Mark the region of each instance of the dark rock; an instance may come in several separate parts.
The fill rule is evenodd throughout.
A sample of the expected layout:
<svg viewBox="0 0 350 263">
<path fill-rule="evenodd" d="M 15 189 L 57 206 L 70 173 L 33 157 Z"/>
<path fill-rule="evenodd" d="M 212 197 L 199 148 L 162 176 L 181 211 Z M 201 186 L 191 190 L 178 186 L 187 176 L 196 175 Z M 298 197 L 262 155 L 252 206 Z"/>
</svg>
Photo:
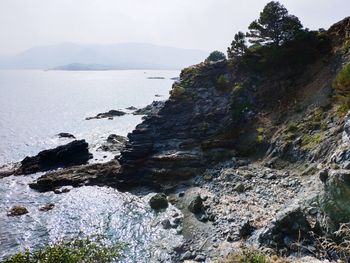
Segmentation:
<svg viewBox="0 0 350 263">
<path fill-rule="evenodd" d="M 164 101 L 153 101 L 151 104 L 143 108 L 137 110 L 132 113 L 135 115 L 148 115 L 148 116 L 152 115 L 156 115 L 160 110 L 160 109 L 164 107 L 165 103 Z"/>
<path fill-rule="evenodd" d="M 57 134 L 58 137 L 63 138 L 68 138 L 75 139 L 75 136 L 69 133 L 61 133 Z"/>
<path fill-rule="evenodd" d="M 117 110 L 111 110 L 109 111 L 104 113 L 100 113 L 93 117 L 88 117 L 84 119 L 88 120 L 95 119 L 112 118 L 113 120 L 113 117 L 122 116 L 126 114 L 125 112 Z"/>
<path fill-rule="evenodd" d="M 319 172 L 319 177 L 322 182 L 325 183 L 328 178 L 328 169 L 325 169 Z"/>
<path fill-rule="evenodd" d="M 252 233 L 255 229 L 256 228 L 251 225 L 249 220 L 248 220 L 244 222 L 243 223 L 241 226 L 239 230 L 239 235 L 241 238 L 245 238 L 251 235 Z"/>
<path fill-rule="evenodd" d="M 118 152 L 122 151 L 125 147 L 127 142 L 127 138 L 126 137 L 114 134 L 108 135 L 107 142 L 101 145 L 98 149 L 99 150 L 111 152 Z"/>
<path fill-rule="evenodd" d="M 165 194 L 159 193 L 155 195 L 150 199 L 149 203 L 152 209 L 157 210 L 164 209 L 168 207 L 168 203 L 167 196 Z"/>
<path fill-rule="evenodd" d="M 192 253 L 190 251 L 186 251 L 181 257 L 181 261 L 193 258 Z"/>
<path fill-rule="evenodd" d="M 122 173 L 126 180 L 140 181 L 140 179 L 162 185 L 170 181 L 174 182 L 187 179 L 203 173 L 209 162 L 217 162 L 222 161 L 222 157 L 232 157 L 235 144 L 227 138 L 223 139 L 222 132 L 233 123 L 239 122 L 239 119 L 232 120 L 231 99 L 226 92 L 219 91 L 213 81 L 221 75 L 229 72 L 226 61 L 214 64 L 202 64 L 183 70 L 181 74 L 181 82 L 174 82 L 170 98 L 164 102 L 153 102 L 157 110 L 146 117 L 142 123 L 138 125 L 134 131 L 128 135 L 129 141 L 125 149 L 121 153 L 119 160 L 122 166 Z M 146 114 L 150 112 L 138 111 L 134 114 Z"/>
<path fill-rule="evenodd" d="M 259 238 L 259 242 L 264 245 L 275 248 L 280 249 L 291 249 L 290 244 L 298 241 L 303 242 L 307 242 L 310 238 L 309 232 L 311 231 L 311 227 L 306 217 L 303 213 L 299 207 L 292 207 L 279 213 L 273 221 L 271 226 L 266 229 L 260 234 Z"/>
<path fill-rule="evenodd" d="M 39 208 L 39 211 L 45 212 L 49 211 L 53 209 L 55 205 L 51 203 L 49 204 L 47 204 Z"/>
<path fill-rule="evenodd" d="M 239 193 L 243 193 L 246 189 L 247 188 L 243 185 L 245 184 L 239 183 L 232 189 L 235 191 Z"/>
<path fill-rule="evenodd" d="M 206 259 L 205 255 L 197 255 L 194 260 L 198 262 L 204 262 Z"/>
<path fill-rule="evenodd" d="M 14 164 L 8 164 L 1 166 L 0 167 L 0 179 L 6 177 L 13 175 L 14 175 L 19 172 L 20 167 L 20 163 L 16 163 Z"/>
<path fill-rule="evenodd" d="M 188 207 L 189 211 L 195 214 L 198 214 L 204 211 L 203 202 L 200 196 L 198 194 L 190 203 Z"/>
<path fill-rule="evenodd" d="M 77 140 L 69 143 L 65 145 L 59 146 L 53 149 L 41 151 L 39 154 L 33 157 L 28 157 L 24 158 L 21 162 L 21 166 L 16 173 L 19 174 L 29 174 L 55 169 L 61 167 L 68 167 L 68 166 L 85 164 L 92 156 L 88 150 L 88 143 L 84 140 Z"/>
<path fill-rule="evenodd" d="M 60 187 L 70 185 L 74 187 L 85 185 L 114 185 L 118 186 L 118 177 L 120 168 L 119 163 L 115 161 L 110 162 L 101 164 L 92 164 L 81 166 L 73 167 L 48 173 L 40 177 L 33 183 L 29 184 L 30 187 L 41 192 L 52 191 Z"/>
<path fill-rule="evenodd" d="M 128 107 L 125 109 L 130 110 L 137 110 L 137 108 L 133 106 L 129 106 L 131 107 Z"/>
<path fill-rule="evenodd" d="M 170 229 L 171 228 L 171 224 L 169 220 L 167 219 L 166 219 L 161 222 L 161 223 L 164 229 Z"/>
<path fill-rule="evenodd" d="M 27 209 L 27 208 L 24 207 L 24 206 L 18 205 L 13 207 L 8 211 L 7 216 L 19 216 L 29 213 Z"/>
<path fill-rule="evenodd" d="M 330 220 L 332 222 L 328 225 L 334 231 L 338 229 L 339 224 L 350 221 L 350 208 L 349 204 L 350 196 L 350 170 L 331 170 L 329 173 L 328 178 L 324 184 L 324 192 L 320 196 L 319 201 L 322 208 Z"/>
<path fill-rule="evenodd" d="M 184 197 L 185 193 L 186 192 L 182 191 L 178 193 L 179 198 L 180 197 Z"/>
</svg>

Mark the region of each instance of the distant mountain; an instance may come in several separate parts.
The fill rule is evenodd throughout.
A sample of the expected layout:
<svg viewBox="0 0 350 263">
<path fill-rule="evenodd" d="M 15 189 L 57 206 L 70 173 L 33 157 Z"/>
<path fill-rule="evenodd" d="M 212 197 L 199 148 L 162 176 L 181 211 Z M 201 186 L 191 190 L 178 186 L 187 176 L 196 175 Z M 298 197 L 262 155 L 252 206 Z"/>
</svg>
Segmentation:
<svg viewBox="0 0 350 263">
<path fill-rule="evenodd" d="M 57 45 L 32 48 L 17 55 L 13 56 L 0 58 L 0 68 L 5 69 L 47 69 L 76 70 L 80 67 L 80 70 L 92 70 L 96 67 L 97 70 L 113 69 L 178 69 L 198 63 L 202 61 L 207 57 L 208 53 L 200 50 L 183 49 L 140 43 L 127 43 L 104 45 L 84 45 L 70 44 L 66 43 Z"/>
</svg>

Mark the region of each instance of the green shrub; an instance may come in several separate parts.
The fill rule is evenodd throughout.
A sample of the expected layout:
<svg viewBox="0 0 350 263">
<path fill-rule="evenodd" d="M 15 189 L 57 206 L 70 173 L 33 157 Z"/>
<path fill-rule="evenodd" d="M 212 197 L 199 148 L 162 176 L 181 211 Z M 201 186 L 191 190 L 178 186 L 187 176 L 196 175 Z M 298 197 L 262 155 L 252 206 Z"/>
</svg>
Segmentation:
<svg viewBox="0 0 350 263">
<path fill-rule="evenodd" d="M 125 244 L 119 242 L 112 245 L 106 245 L 104 238 L 98 236 L 91 239 L 90 238 L 82 239 L 74 239 L 66 241 L 61 241 L 55 244 L 47 246 L 34 252 L 28 250 L 24 252 L 20 252 L 5 260 L 3 263 L 80 263 L 111 262 L 122 257 L 122 252 L 125 247 Z"/>
<path fill-rule="evenodd" d="M 171 97 L 176 98 L 177 98 L 184 94 L 186 90 L 182 87 L 183 86 L 175 85 L 170 92 Z"/>
<path fill-rule="evenodd" d="M 298 131 L 299 129 L 298 125 L 296 123 L 292 122 L 290 123 L 289 124 L 287 128 L 287 131 L 293 133 Z"/>
<path fill-rule="evenodd" d="M 227 88 L 229 83 L 229 82 L 225 75 L 220 75 L 216 82 L 216 88 L 220 90 L 223 90 Z"/>
<path fill-rule="evenodd" d="M 321 143 L 324 138 L 324 137 L 323 133 L 314 133 L 316 134 L 308 135 L 310 134 L 305 134 L 302 138 L 302 140 L 301 145 L 304 150 L 309 150 L 313 149 L 318 145 Z"/>
<path fill-rule="evenodd" d="M 283 261 L 278 261 L 265 255 L 259 251 L 255 250 L 248 249 L 244 250 L 240 253 L 233 253 L 229 255 L 226 259 L 220 262 L 221 263 L 266 263 L 281 262 L 285 262 Z"/>
<path fill-rule="evenodd" d="M 213 51 L 213 53 L 212 51 L 208 57 L 207 57 L 206 61 L 216 62 L 221 60 L 225 60 L 226 58 L 225 54 L 223 52 L 217 51 Z"/>
<path fill-rule="evenodd" d="M 334 87 L 339 95 L 345 96 L 348 97 L 350 96 L 350 63 L 346 65 L 345 65 L 338 74 L 334 82 Z"/>
<path fill-rule="evenodd" d="M 258 133 L 256 141 L 258 143 L 263 143 L 264 141 L 264 128 L 260 127 L 256 129 L 257 133 Z"/>
<path fill-rule="evenodd" d="M 347 115 L 346 114 L 350 108 L 350 63 L 349 63 L 343 67 L 337 75 L 333 83 L 333 86 L 337 93 L 336 95 L 336 99 L 338 103 L 338 114 L 341 116 Z"/>
</svg>

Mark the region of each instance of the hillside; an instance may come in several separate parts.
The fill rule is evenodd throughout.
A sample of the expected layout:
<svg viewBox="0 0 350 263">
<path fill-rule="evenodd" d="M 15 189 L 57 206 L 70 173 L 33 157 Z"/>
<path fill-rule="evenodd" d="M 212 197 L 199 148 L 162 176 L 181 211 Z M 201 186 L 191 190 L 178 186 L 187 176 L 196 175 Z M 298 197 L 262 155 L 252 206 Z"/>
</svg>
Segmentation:
<svg viewBox="0 0 350 263">
<path fill-rule="evenodd" d="M 175 48 L 160 46 L 150 44 L 134 43 L 127 43 L 104 45 L 82 45 L 65 43 L 67 44 L 38 47 L 32 48 L 14 56 L 4 58 L 0 58 L 0 68 L 5 69 L 51 69 L 68 65 L 73 63 L 80 64 L 87 66 L 96 65 L 100 68 L 115 69 L 179 69 L 202 61 L 208 55 L 205 51 Z"/>
<path fill-rule="evenodd" d="M 183 70 L 179 81 L 173 85 L 170 98 L 156 115 L 150 116 L 129 135 L 129 143 L 120 158 L 123 179 L 133 185 L 148 185 L 169 195 L 169 200 L 183 211 L 183 232 L 188 241 L 183 250 L 182 258 L 194 258 L 198 255 L 205 255 L 214 258 L 231 251 L 237 251 L 246 246 L 252 246 L 268 253 L 287 256 L 302 255 L 303 262 L 312 262 L 307 256 L 332 260 L 342 259 L 349 260 L 347 225 L 341 224 L 350 222 L 350 210 L 346 201 L 349 197 L 349 130 L 349 116 L 344 118 L 348 109 L 343 97 L 334 87 L 334 81 L 350 60 L 349 46 L 350 34 L 350 17 L 333 26 L 326 32 L 284 46 L 280 57 L 272 61 L 259 58 L 267 56 L 264 50 L 249 54 L 239 62 L 221 61 L 214 63 L 207 62 Z M 188 212 L 193 202 L 197 202 L 199 209 L 193 213 Z M 334 233 L 341 225 L 343 232 Z"/>
</svg>

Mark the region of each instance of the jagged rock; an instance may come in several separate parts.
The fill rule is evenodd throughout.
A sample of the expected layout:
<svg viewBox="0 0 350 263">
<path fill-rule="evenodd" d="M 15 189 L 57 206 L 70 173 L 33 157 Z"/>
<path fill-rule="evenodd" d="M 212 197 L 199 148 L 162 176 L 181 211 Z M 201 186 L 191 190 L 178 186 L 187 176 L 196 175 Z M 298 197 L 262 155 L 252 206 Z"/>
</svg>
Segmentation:
<svg viewBox="0 0 350 263">
<path fill-rule="evenodd" d="M 198 214 L 204 211 L 203 201 L 201 197 L 199 196 L 201 195 L 197 195 L 190 203 L 188 207 L 189 211 L 195 214 Z"/>
<path fill-rule="evenodd" d="M 246 189 L 247 188 L 243 185 L 245 184 L 239 183 L 234 187 L 234 189 L 233 190 L 239 193 L 243 193 Z"/>
<path fill-rule="evenodd" d="M 17 163 L 13 164 L 8 164 L 1 166 L 0 167 L 0 179 L 9 176 L 14 175 L 19 172 L 20 167 L 20 163 Z"/>
<path fill-rule="evenodd" d="M 109 162 L 101 164 L 92 164 L 81 166 L 72 167 L 67 169 L 60 170 L 48 173 L 40 177 L 34 182 L 29 184 L 30 187 L 40 192 L 52 191 L 60 187 L 70 185 L 74 187 L 85 185 L 112 185 L 117 184 L 118 180 L 119 171 L 120 167 L 118 162 L 114 161 Z"/>
<path fill-rule="evenodd" d="M 166 219 L 161 222 L 161 223 L 164 229 L 170 229 L 171 228 L 171 224 L 169 220 L 170 219 Z"/>
<path fill-rule="evenodd" d="M 133 110 L 131 111 L 137 110 L 137 108 L 133 106 L 128 107 L 125 109 L 129 110 Z"/>
<path fill-rule="evenodd" d="M 69 133 L 60 133 L 56 135 L 61 138 L 67 138 L 73 139 L 77 138 L 73 135 Z"/>
<path fill-rule="evenodd" d="M 78 165 L 86 163 L 92 156 L 88 150 L 88 143 L 84 140 L 77 140 L 69 143 L 65 145 L 59 146 L 53 149 L 41 151 L 36 156 L 32 157 L 27 157 L 22 160 L 20 168 L 15 172 L 18 174 L 29 174 L 55 169 L 61 167 L 66 167 L 74 165 Z"/>
<path fill-rule="evenodd" d="M 149 203 L 152 209 L 157 210 L 164 209 L 168 207 L 168 201 L 166 195 L 161 193 L 159 193 L 155 195 L 150 199 Z"/>
<path fill-rule="evenodd" d="M 328 173 L 329 175 L 328 169 L 323 169 L 323 170 L 319 172 L 319 177 L 320 179 L 323 183 L 327 181 L 326 180 L 328 179 Z"/>
<path fill-rule="evenodd" d="M 119 152 L 125 148 L 127 142 L 127 138 L 126 137 L 114 134 L 108 135 L 107 142 L 101 145 L 98 149 L 99 150 L 113 152 Z"/>
<path fill-rule="evenodd" d="M 156 115 L 165 104 L 165 101 L 154 101 L 149 105 L 148 105 L 145 107 L 137 110 L 132 113 L 135 115 L 148 115 L 148 116 L 152 115 Z"/>
<path fill-rule="evenodd" d="M 271 226 L 270 226 L 261 233 L 259 237 L 259 242 L 264 245 L 268 247 L 282 249 L 287 248 L 288 250 L 291 249 L 291 244 L 296 241 L 305 242 L 309 239 L 309 231 L 311 231 L 311 227 L 306 217 L 301 210 L 300 207 L 291 207 L 286 210 L 279 213 L 273 221 Z"/>
<path fill-rule="evenodd" d="M 109 111 L 104 113 L 100 113 L 93 117 L 89 117 L 85 118 L 85 120 L 98 119 L 108 118 L 109 119 L 113 119 L 113 117 L 122 116 L 126 114 L 125 112 L 117 110 L 111 110 Z"/>
<path fill-rule="evenodd" d="M 340 223 L 350 222 L 350 208 L 349 204 L 350 196 L 350 170 L 333 170 L 329 172 L 329 176 L 328 180 L 324 182 L 324 193 L 320 197 L 320 204 L 324 211 L 328 216 L 331 221 L 331 226 L 333 230 L 337 229 Z"/>
<path fill-rule="evenodd" d="M 156 113 L 146 117 L 143 123 L 139 124 L 133 132 L 128 135 L 129 141 L 125 150 L 123 150 L 119 159 L 125 180 L 137 180 L 141 178 L 161 184 L 168 181 L 184 180 L 201 173 L 211 159 L 215 157 L 213 161 L 217 162 L 224 158 L 232 158 L 232 151 L 233 144 L 227 140 L 221 144 L 216 135 L 232 122 L 229 96 L 216 88 L 214 80 L 228 70 L 226 61 L 214 64 L 202 64 L 183 70 L 181 74 L 181 83 L 175 82 L 172 89 L 177 89 L 180 84 L 183 92 L 180 97 L 173 95 L 166 102 L 158 102 L 159 106 Z M 218 144 L 206 146 L 206 142 L 215 138 Z"/>
<path fill-rule="evenodd" d="M 24 206 L 18 205 L 13 207 L 8 211 L 7 216 L 19 216 L 29 213 L 27 209 L 27 208 L 24 207 Z"/>
<path fill-rule="evenodd" d="M 244 238 L 245 238 L 251 235 L 252 233 L 255 229 L 256 228 L 252 226 L 249 220 L 247 220 L 243 222 L 239 230 L 239 237 Z"/>
</svg>

